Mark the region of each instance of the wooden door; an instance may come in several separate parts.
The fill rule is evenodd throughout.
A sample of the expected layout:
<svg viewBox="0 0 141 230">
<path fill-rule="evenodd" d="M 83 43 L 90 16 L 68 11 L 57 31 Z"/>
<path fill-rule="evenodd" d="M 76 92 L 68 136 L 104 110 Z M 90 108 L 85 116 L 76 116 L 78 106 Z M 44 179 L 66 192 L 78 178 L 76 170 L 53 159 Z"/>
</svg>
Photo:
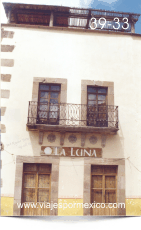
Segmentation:
<svg viewBox="0 0 141 230">
<path fill-rule="evenodd" d="M 91 203 L 93 203 L 95 204 L 95 208 L 92 209 L 91 212 L 92 215 L 117 215 L 117 208 L 112 204 L 117 203 L 117 166 L 92 166 L 91 171 Z"/>
<path fill-rule="evenodd" d="M 23 175 L 23 183 L 22 196 L 22 200 L 23 208 L 21 208 L 21 215 L 31 216 L 38 215 L 42 216 L 43 215 L 48 215 L 50 214 L 50 210 L 47 205 L 50 201 L 50 193 L 51 173 L 51 165 L 47 164 L 24 164 Z"/>
</svg>

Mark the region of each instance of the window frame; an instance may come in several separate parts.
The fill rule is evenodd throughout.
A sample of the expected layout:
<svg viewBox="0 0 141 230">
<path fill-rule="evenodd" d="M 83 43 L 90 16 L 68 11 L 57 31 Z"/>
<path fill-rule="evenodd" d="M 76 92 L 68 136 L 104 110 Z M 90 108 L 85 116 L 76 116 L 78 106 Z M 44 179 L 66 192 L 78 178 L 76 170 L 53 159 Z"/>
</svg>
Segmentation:
<svg viewBox="0 0 141 230">
<path fill-rule="evenodd" d="M 39 83 L 38 97 L 38 101 L 37 118 L 37 122 L 40 124 L 46 124 L 57 125 L 59 124 L 60 110 L 60 99 L 61 89 L 61 84 L 47 83 Z M 41 94 L 41 92 L 48 92 L 48 101 L 49 102 L 45 103 L 40 102 Z M 58 96 L 57 101 L 58 99 L 58 103 L 50 103 L 51 95 L 52 92 L 56 92 L 59 93 Z M 40 87 L 41 85 L 45 85 L 49 86 L 49 90 L 41 90 Z M 59 90 L 51 90 L 52 85 L 53 86 L 59 86 L 60 88 Z M 40 106 L 47 106 L 47 110 L 43 111 L 40 108 Z M 46 117 L 45 118 L 41 118 L 40 115 L 42 114 L 46 115 Z M 55 109 L 53 112 L 50 108 Z M 53 116 L 55 117 L 50 117 Z M 55 99 L 54 97 L 53 99 Z"/>
<path fill-rule="evenodd" d="M 87 86 L 102 87 L 107 87 L 107 105 L 109 109 L 109 106 L 114 106 L 114 82 L 104 81 L 87 80 L 81 80 L 81 104 L 83 105 L 87 105 Z M 85 120 L 84 124 L 82 125 L 87 126 L 87 111 L 81 113 L 81 119 Z M 108 125 L 107 127 L 109 128 L 113 126 L 113 124 L 111 120 L 110 122 L 110 117 L 111 115 L 109 111 L 108 112 Z M 101 127 L 96 127 L 99 128 Z"/>
<path fill-rule="evenodd" d="M 87 85 L 87 126 L 102 127 L 108 127 L 108 88 L 106 87 L 97 86 Z M 105 105 L 103 105 L 103 106 L 98 103 L 100 100 L 98 100 L 98 96 L 100 95 L 105 96 Z M 96 96 L 96 100 L 89 100 L 88 95 L 92 94 Z M 101 89 L 105 89 L 106 91 L 106 93 L 99 93 L 98 90 L 100 90 Z M 96 92 L 89 92 L 88 89 L 90 88 L 92 88 L 97 91 Z M 89 101 L 96 101 L 96 103 L 91 105 L 90 106 Z M 99 117 L 101 114 L 106 115 L 105 119 Z M 90 121 L 91 117 L 89 118 L 90 115 L 94 117 L 93 122 Z M 104 108 L 102 109 L 106 111 L 101 111 L 100 108 Z"/>
<path fill-rule="evenodd" d="M 35 120 L 34 118 L 33 123 L 38 124 L 37 120 L 38 112 L 37 114 L 38 107 L 39 89 L 39 85 L 41 84 L 45 84 L 60 85 L 61 87 L 60 92 L 60 96 L 59 101 L 61 106 L 61 104 L 65 105 L 67 102 L 67 79 L 63 78 L 48 78 L 38 77 L 34 77 L 33 80 L 32 96 L 33 110 L 33 117 L 35 117 Z M 60 110 L 60 118 L 58 122 L 59 125 L 63 123 L 61 123 L 62 115 L 64 120 L 65 119 L 64 114 L 63 116 Z"/>
</svg>

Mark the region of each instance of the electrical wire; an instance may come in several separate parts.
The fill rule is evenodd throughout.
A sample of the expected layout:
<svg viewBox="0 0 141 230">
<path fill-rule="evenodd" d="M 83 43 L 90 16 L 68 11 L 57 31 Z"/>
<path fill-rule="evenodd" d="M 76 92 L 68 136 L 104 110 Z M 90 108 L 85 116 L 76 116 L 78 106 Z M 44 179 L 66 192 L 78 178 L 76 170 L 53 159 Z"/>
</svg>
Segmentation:
<svg viewBox="0 0 141 230">
<path fill-rule="evenodd" d="M 120 160 L 124 160 L 125 159 L 125 160 L 128 160 L 135 169 L 141 173 L 141 171 L 129 160 L 130 157 L 127 158 L 111 159 L 115 161 L 120 161 Z M 3 150 L 10 154 L 10 155 L 15 156 L 15 154 L 13 154 L 7 151 L 7 150 Z M 83 165 L 75 165 L 73 164 L 73 167 L 78 166 L 80 167 L 80 166 L 83 166 Z M 60 165 L 60 166 L 67 166 L 68 167 L 70 166 L 72 167 L 72 165 Z M 14 162 L 15 163 L 15 161 L 14 160 L 12 162 L 5 164 L 3 166 Z M 73 162 L 72 162 L 73 163 Z"/>
<path fill-rule="evenodd" d="M 4 151 L 5 151 L 11 155 L 13 155 L 13 156 L 15 155 L 11 153 L 4 149 Z"/>
</svg>

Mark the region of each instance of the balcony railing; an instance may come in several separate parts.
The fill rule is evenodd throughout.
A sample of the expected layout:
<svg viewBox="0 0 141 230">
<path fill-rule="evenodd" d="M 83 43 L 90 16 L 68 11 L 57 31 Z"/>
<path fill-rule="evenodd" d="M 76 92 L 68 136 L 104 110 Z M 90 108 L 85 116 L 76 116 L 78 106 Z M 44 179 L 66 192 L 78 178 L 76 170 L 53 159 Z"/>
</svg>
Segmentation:
<svg viewBox="0 0 141 230">
<path fill-rule="evenodd" d="M 99 127 L 103 127 L 114 128 L 118 129 L 118 106 L 104 105 L 96 105 L 76 104 L 62 103 L 58 104 L 40 103 L 34 101 L 30 101 L 29 104 L 27 125 L 33 126 L 35 125 L 42 124 L 47 125 L 70 126 L 85 127 L 83 126 Z"/>
</svg>

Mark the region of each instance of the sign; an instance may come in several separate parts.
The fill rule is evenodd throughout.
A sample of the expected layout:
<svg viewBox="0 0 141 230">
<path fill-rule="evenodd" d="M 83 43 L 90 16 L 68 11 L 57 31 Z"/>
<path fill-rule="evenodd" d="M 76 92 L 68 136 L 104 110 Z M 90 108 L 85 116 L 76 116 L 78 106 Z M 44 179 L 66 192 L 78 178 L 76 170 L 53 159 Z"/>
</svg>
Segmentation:
<svg viewBox="0 0 141 230">
<path fill-rule="evenodd" d="M 90 157 L 101 158 L 102 156 L 102 149 L 100 148 L 87 148 L 71 147 L 56 147 L 42 146 L 41 149 L 41 155 L 52 156 L 69 157 Z"/>
</svg>

